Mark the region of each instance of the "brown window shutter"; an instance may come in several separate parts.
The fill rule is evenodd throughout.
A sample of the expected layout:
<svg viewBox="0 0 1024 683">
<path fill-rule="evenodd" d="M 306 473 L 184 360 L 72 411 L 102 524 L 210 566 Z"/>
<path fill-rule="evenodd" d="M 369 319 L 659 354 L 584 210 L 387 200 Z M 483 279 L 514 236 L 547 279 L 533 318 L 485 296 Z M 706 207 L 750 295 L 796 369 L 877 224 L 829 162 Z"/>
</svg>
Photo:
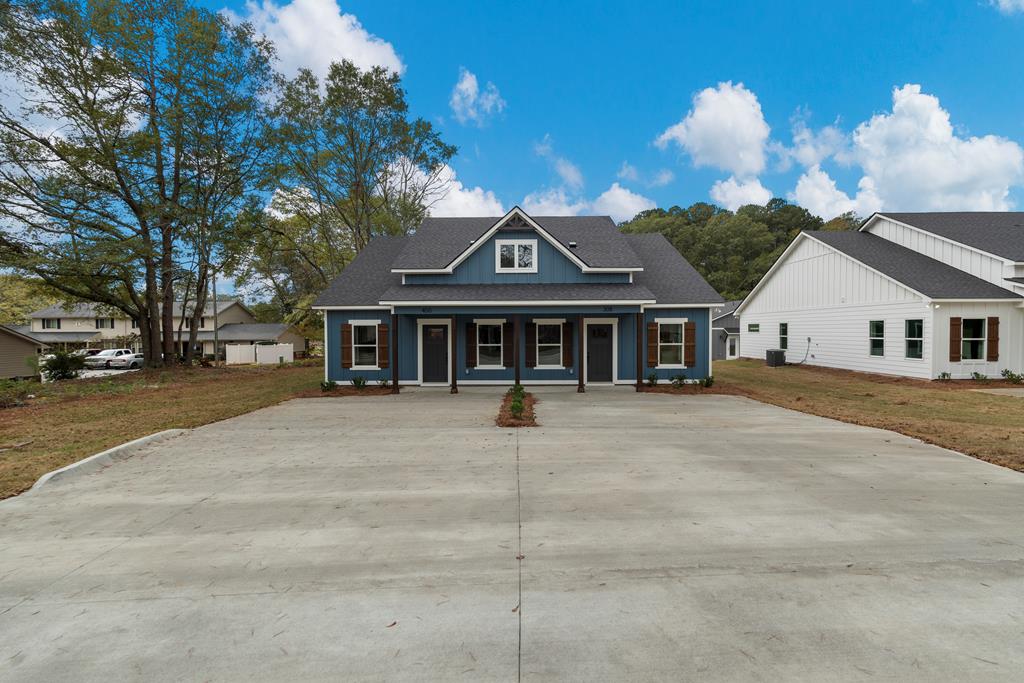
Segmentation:
<svg viewBox="0 0 1024 683">
<path fill-rule="evenodd" d="M 697 363 L 696 344 L 696 322 L 689 321 L 684 324 L 684 365 L 689 368 L 695 367 Z"/>
<path fill-rule="evenodd" d="M 562 361 L 563 367 L 568 368 L 573 367 L 574 362 L 573 345 L 573 326 L 572 322 L 566 322 L 562 324 Z"/>
<path fill-rule="evenodd" d="M 949 324 L 949 358 L 950 362 L 960 362 L 962 357 L 962 319 L 959 317 L 951 317 Z"/>
<path fill-rule="evenodd" d="M 536 367 L 536 350 L 537 331 L 536 324 L 532 322 L 528 322 L 525 326 L 525 366 L 529 368 Z"/>
<path fill-rule="evenodd" d="M 349 324 L 343 324 L 341 327 L 341 356 L 342 368 L 349 370 L 352 366 L 353 351 L 352 344 L 352 326 Z"/>
<path fill-rule="evenodd" d="M 654 367 L 658 365 L 658 336 L 659 332 L 657 322 L 649 322 L 647 325 L 647 367 Z"/>
<path fill-rule="evenodd" d="M 512 367 L 514 364 L 514 352 L 513 325 L 511 322 L 507 322 L 502 325 L 502 343 L 503 367 Z"/>
<path fill-rule="evenodd" d="M 379 368 L 388 368 L 390 355 L 389 352 L 389 324 L 378 324 L 377 329 L 377 364 Z"/>
<path fill-rule="evenodd" d="M 999 360 L 999 325 L 1000 319 L 997 317 L 988 317 L 987 322 L 987 344 L 986 359 L 990 362 L 995 362 Z"/>
<path fill-rule="evenodd" d="M 466 367 L 473 368 L 477 366 L 477 328 L 475 323 L 470 322 L 466 324 Z"/>
</svg>

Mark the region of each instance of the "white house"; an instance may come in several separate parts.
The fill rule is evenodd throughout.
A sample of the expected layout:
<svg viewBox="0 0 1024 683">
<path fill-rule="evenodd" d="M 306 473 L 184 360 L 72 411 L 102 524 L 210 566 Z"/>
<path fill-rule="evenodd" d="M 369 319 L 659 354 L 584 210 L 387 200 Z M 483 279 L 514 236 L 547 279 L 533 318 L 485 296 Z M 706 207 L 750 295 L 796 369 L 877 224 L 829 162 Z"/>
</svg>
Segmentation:
<svg viewBox="0 0 1024 683">
<path fill-rule="evenodd" d="M 767 349 L 786 348 L 788 362 L 928 379 L 948 374 L 953 378 L 970 378 L 974 372 L 997 378 L 1003 370 L 1024 371 L 1024 212 L 958 212 L 950 213 L 875 213 L 855 232 L 801 232 L 736 310 L 741 322 L 741 355 L 764 359 Z"/>
</svg>

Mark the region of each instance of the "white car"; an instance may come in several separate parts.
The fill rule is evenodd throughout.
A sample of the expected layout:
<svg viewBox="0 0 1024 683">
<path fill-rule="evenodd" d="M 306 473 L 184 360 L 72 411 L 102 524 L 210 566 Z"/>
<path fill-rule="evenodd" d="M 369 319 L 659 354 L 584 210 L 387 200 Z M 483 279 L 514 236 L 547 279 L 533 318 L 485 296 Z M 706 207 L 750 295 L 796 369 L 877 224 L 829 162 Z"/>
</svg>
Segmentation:
<svg viewBox="0 0 1024 683">
<path fill-rule="evenodd" d="M 106 367 L 112 368 L 129 369 L 135 369 L 142 368 L 145 363 L 144 354 L 140 353 L 131 353 L 133 354 L 117 356 L 111 359 L 107 362 Z"/>
<path fill-rule="evenodd" d="M 90 369 L 105 368 L 109 368 L 113 367 L 113 361 L 118 358 L 135 355 L 133 350 L 124 348 L 126 349 L 106 349 L 95 355 L 86 357 L 84 361 L 85 367 Z"/>
</svg>

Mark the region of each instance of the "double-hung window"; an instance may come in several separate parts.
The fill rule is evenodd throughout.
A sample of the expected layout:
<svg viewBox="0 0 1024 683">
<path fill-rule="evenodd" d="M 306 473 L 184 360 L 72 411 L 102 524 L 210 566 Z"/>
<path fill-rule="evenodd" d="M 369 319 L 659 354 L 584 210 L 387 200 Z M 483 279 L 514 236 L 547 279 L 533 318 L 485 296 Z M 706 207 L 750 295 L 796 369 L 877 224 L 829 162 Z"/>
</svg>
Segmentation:
<svg viewBox="0 0 1024 683">
<path fill-rule="evenodd" d="M 658 367 L 684 368 L 684 320 L 672 321 L 658 321 Z"/>
<path fill-rule="evenodd" d="M 477 368 L 489 369 L 503 368 L 502 323 L 477 323 L 476 327 L 477 333 Z"/>
<path fill-rule="evenodd" d="M 114 329 L 114 318 L 95 318 L 95 329 Z"/>
<path fill-rule="evenodd" d="M 923 359 L 923 320 L 919 319 L 905 320 L 905 357 L 908 359 Z"/>
<path fill-rule="evenodd" d="M 537 273 L 537 239 L 499 239 L 495 241 L 496 247 L 496 273 Z"/>
<path fill-rule="evenodd" d="M 553 323 L 537 323 L 537 368 L 562 368 L 562 325 L 558 322 Z"/>
<path fill-rule="evenodd" d="M 984 318 L 978 319 L 965 319 L 962 320 L 962 360 L 985 360 L 986 356 L 985 350 L 986 338 L 986 321 Z"/>
<path fill-rule="evenodd" d="M 869 321 L 869 350 L 871 356 L 884 356 L 884 321 L 877 321 Z"/>
<path fill-rule="evenodd" d="M 59 318 L 43 318 L 42 321 L 42 329 L 60 329 L 61 327 Z"/>
<path fill-rule="evenodd" d="M 352 323 L 353 369 L 376 369 L 378 364 L 377 357 L 377 323 L 357 323 Z"/>
<path fill-rule="evenodd" d="M 784 350 L 788 349 L 788 323 L 779 323 L 779 348 Z"/>
</svg>

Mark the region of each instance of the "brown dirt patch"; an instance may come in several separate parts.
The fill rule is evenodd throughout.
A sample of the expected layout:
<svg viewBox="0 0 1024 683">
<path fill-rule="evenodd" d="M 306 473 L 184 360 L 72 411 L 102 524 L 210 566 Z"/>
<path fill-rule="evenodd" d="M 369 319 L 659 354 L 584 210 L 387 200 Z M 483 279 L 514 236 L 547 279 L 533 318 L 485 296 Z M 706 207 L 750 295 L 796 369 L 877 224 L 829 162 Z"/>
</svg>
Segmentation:
<svg viewBox="0 0 1024 683">
<path fill-rule="evenodd" d="M 512 414 L 510 408 L 512 397 L 510 394 L 506 393 L 504 397 L 496 419 L 496 425 L 500 427 L 510 427 L 514 428 L 525 427 L 534 427 L 539 425 L 536 421 L 534 406 L 539 401 L 530 393 L 526 393 L 523 400 L 524 409 L 521 418 L 515 418 Z"/>
</svg>

